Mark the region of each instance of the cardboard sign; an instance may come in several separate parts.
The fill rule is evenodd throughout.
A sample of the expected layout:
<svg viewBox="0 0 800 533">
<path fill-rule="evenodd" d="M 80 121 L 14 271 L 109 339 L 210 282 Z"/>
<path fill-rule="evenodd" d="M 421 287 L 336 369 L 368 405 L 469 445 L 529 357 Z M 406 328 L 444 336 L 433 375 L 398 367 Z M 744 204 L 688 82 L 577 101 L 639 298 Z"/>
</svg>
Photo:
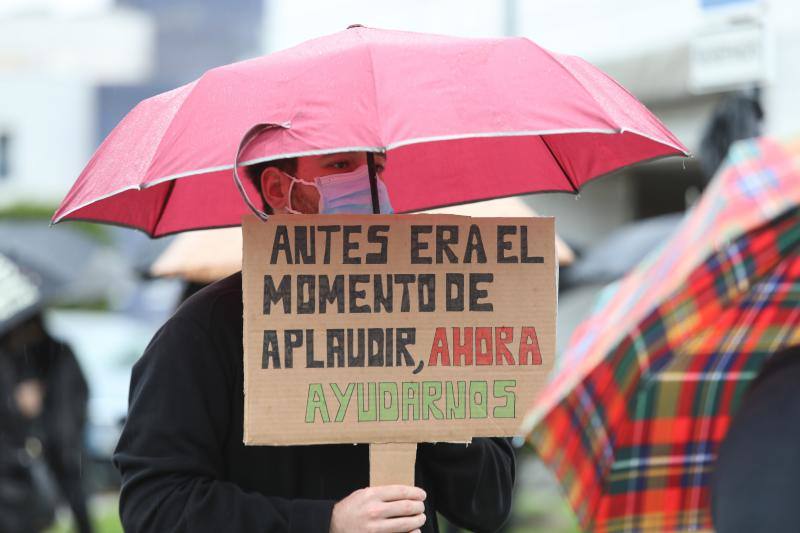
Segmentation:
<svg viewBox="0 0 800 533">
<path fill-rule="evenodd" d="M 243 220 L 244 374 L 245 383 L 244 438 L 245 444 L 402 443 L 443 441 L 466 442 L 477 436 L 512 436 L 518 432 L 519 421 L 546 380 L 554 359 L 556 294 L 554 219 L 550 218 L 475 218 L 445 215 L 408 215 L 330 216 L 275 215 L 266 224 L 251 215 Z"/>
</svg>

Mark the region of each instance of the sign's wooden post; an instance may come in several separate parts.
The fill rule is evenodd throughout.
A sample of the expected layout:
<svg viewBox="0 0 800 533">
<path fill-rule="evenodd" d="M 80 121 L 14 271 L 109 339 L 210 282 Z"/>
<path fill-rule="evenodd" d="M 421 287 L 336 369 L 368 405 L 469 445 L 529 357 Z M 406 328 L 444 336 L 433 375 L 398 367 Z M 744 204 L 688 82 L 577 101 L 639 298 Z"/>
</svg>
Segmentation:
<svg viewBox="0 0 800 533">
<path fill-rule="evenodd" d="M 417 443 L 374 443 L 369 445 L 370 469 L 370 486 L 393 485 L 408 485 L 413 486 L 415 482 L 415 464 Z"/>
<path fill-rule="evenodd" d="M 244 442 L 249 445 L 290 445 L 352 443 L 370 443 L 370 484 L 413 484 L 417 442 L 470 442 L 473 437 L 516 436 L 521 418 L 545 383 L 555 355 L 556 256 L 553 218 L 475 218 L 446 215 L 275 215 L 266 223 L 250 215 L 243 220 L 244 384 Z"/>
</svg>

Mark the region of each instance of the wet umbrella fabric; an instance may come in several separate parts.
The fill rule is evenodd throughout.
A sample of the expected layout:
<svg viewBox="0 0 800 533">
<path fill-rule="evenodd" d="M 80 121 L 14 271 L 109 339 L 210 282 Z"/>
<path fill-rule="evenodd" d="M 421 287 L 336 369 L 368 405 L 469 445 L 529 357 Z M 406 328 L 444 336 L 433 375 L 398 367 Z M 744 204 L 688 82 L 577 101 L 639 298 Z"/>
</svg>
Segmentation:
<svg viewBox="0 0 800 533">
<path fill-rule="evenodd" d="M 470 39 L 356 27 L 259 58 L 212 69 L 196 81 L 139 103 L 102 143 L 52 219 L 83 219 L 135 227 L 154 237 L 191 229 L 238 225 L 246 208 L 230 174 L 240 142 L 256 123 L 275 125 L 254 138 L 239 160 L 245 164 L 293 156 L 353 151 L 387 152 L 391 161 L 383 175 L 396 213 L 540 191 L 577 191 L 586 181 L 641 160 L 686 153 L 686 149 L 643 105 L 609 77 L 577 57 L 553 54 L 522 38 Z M 246 184 L 250 198 L 256 195 L 250 183 Z"/>
<path fill-rule="evenodd" d="M 577 330 L 559 371 L 525 422 L 532 443 L 559 478 L 584 528 L 594 531 L 662 531 L 710 527 L 708 482 L 715 454 L 744 391 L 769 355 L 800 340 L 800 151 L 800 142 L 784 143 L 763 139 L 735 144 L 728 162 L 662 252 L 650 257 L 606 294 L 592 316 Z"/>
</svg>

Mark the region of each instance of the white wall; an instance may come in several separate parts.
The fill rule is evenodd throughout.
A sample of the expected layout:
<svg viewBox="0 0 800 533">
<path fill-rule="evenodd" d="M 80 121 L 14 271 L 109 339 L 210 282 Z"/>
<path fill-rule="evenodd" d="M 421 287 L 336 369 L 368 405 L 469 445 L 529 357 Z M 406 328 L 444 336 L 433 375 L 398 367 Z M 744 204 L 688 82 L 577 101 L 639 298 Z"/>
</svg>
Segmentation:
<svg viewBox="0 0 800 533">
<path fill-rule="evenodd" d="M 69 11 L 65 2 L 60 10 L 57 3 L 50 1 L 52 5 L 5 15 L 0 11 L 0 71 L 18 73 L 22 75 L 42 74 L 80 80 L 96 84 L 112 84 L 135 83 L 150 75 L 153 61 L 155 28 L 152 20 L 144 13 L 124 8 L 108 8 L 99 4 L 96 9 Z"/>
<path fill-rule="evenodd" d="M 651 56 L 670 49 L 687 40 L 699 23 L 699 13 L 698 0 L 607 0 L 599 3 L 588 0 L 560 0 L 556 2 L 520 1 L 516 2 L 519 16 L 518 28 L 520 34 L 529 37 L 539 44 L 558 52 L 578 55 L 594 63 L 605 63 L 647 55 Z"/>
<path fill-rule="evenodd" d="M 767 133 L 779 136 L 800 136 L 800 3 L 796 0 L 769 0 L 767 15 L 769 23 L 774 33 L 774 78 L 764 93 L 764 101 L 767 119 Z"/>
<path fill-rule="evenodd" d="M 153 61 L 154 24 L 147 15 L 131 9 L 115 7 L 111 0 L 87 0 L 69 3 L 56 0 L 32 0 L 28 2 L 12 2 L 0 8 L 0 133 L 10 136 L 8 160 L 11 175 L 0 179 L 0 206 L 22 201 L 56 203 L 61 200 L 90 158 L 97 144 L 96 85 L 136 83 L 149 75 Z"/>
<path fill-rule="evenodd" d="M 94 89 L 81 82 L 42 76 L 17 76 L 0 75 L 0 130 L 10 136 L 9 164 L 11 175 L 0 180 L 0 206 L 24 200 L 54 203 L 60 201 L 91 155 L 95 139 L 95 110 Z"/>
</svg>

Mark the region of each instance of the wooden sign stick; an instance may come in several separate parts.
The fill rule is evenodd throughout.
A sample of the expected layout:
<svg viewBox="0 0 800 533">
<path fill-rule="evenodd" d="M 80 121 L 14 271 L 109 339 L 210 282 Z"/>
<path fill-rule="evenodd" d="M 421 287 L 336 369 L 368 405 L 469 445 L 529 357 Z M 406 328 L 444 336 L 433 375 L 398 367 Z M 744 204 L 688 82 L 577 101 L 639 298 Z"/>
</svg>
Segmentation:
<svg viewBox="0 0 800 533">
<path fill-rule="evenodd" d="M 415 464 L 417 443 L 374 443 L 369 445 L 370 465 L 370 486 L 393 485 L 415 485 Z"/>
</svg>

